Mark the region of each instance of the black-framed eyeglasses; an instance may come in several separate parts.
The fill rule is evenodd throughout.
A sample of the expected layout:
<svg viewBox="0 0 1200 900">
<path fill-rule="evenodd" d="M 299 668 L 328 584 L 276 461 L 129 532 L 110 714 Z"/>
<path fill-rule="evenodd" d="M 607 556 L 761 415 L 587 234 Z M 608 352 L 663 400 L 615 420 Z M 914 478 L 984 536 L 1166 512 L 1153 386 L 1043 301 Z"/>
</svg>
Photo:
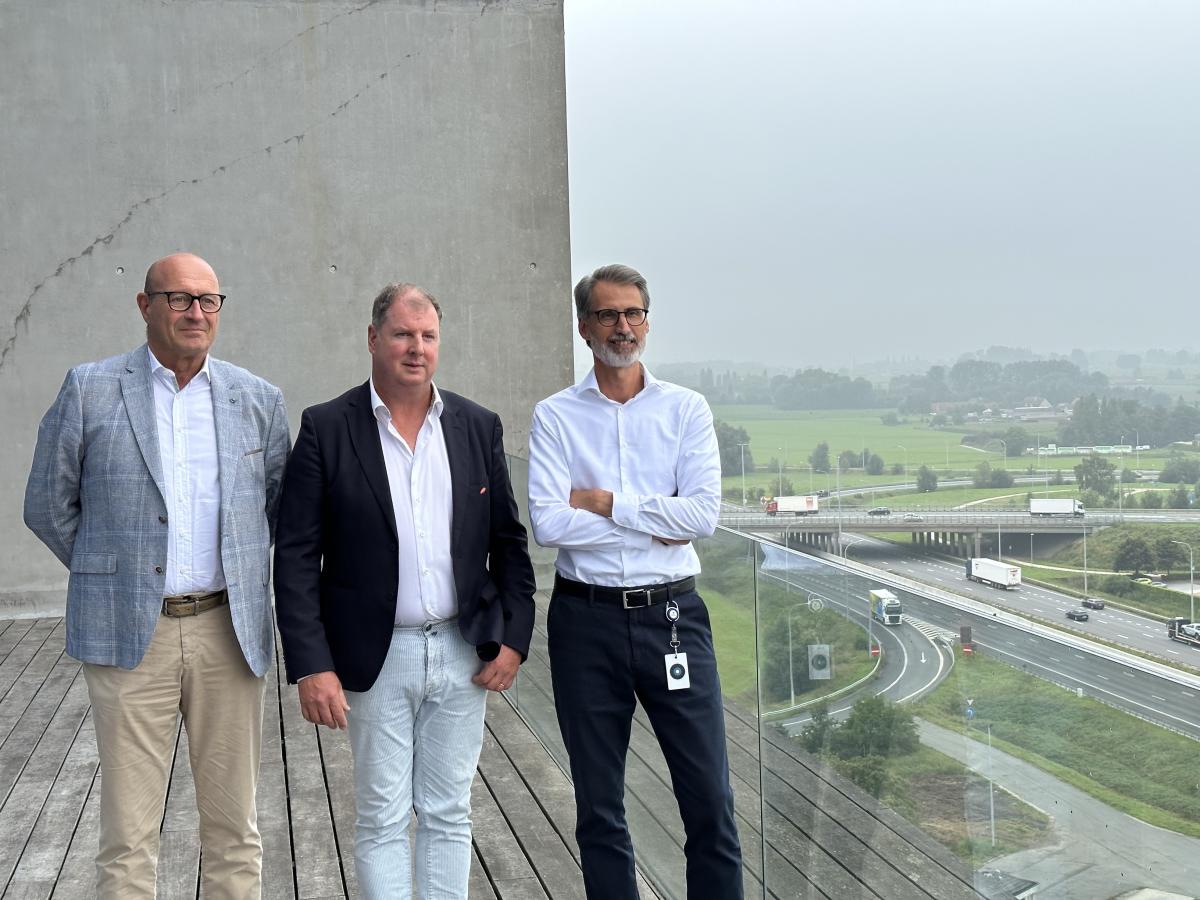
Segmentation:
<svg viewBox="0 0 1200 900">
<path fill-rule="evenodd" d="M 156 291 L 149 292 L 148 296 L 164 295 L 167 299 L 167 303 L 170 309 L 182 312 L 189 310 L 194 302 L 198 302 L 202 311 L 206 313 L 214 313 L 220 310 L 227 295 L 216 293 L 209 293 L 198 295 L 194 295 L 184 292 L 176 292 Z"/>
<path fill-rule="evenodd" d="M 629 325 L 634 326 L 642 325 L 647 316 L 649 310 L 639 307 L 622 310 L 608 309 L 591 310 L 591 315 L 595 316 L 601 325 L 612 326 L 618 322 L 619 317 L 623 315 Z"/>
</svg>

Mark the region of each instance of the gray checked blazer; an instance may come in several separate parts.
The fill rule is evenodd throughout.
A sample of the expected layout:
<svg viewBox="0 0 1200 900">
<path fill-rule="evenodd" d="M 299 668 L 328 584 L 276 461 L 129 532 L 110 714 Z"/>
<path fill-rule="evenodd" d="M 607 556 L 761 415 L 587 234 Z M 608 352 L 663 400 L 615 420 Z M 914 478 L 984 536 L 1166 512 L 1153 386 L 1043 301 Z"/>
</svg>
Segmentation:
<svg viewBox="0 0 1200 900">
<path fill-rule="evenodd" d="M 82 662 L 136 668 L 144 654 L 161 613 L 167 561 L 168 532 L 149 353 L 145 345 L 132 352 L 70 369 L 55 402 L 41 421 L 24 503 L 24 522 L 69 569 L 66 625 L 68 654 Z M 280 390 L 235 365 L 210 358 L 209 365 L 219 466 L 220 502 L 220 550 L 235 630 L 248 665 L 258 677 L 265 674 L 273 658 L 274 630 L 268 591 L 271 546 L 283 472 L 290 444 L 287 416 Z"/>
</svg>

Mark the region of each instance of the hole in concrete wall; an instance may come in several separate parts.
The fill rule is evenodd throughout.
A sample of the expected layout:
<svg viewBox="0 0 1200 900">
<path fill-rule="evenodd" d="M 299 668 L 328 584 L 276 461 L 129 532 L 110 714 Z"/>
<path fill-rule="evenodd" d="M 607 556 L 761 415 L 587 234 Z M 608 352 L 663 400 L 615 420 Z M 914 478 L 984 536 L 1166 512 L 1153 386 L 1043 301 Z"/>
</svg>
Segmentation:
<svg viewBox="0 0 1200 900">
<path fill-rule="evenodd" d="M 122 266 L 117 266 L 115 270 L 117 275 L 123 275 L 126 269 Z"/>
<path fill-rule="evenodd" d="M 537 266 L 538 265 L 534 262 L 530 262 L 528 266 L 529 270 L 536 270 Z"/>
<path fill-rule="evenodd" d="M 332 273 L 336 273 L 337 269 L 337 267 L 334 263 L 329 266 L 329 272 Z"/>
</svg>

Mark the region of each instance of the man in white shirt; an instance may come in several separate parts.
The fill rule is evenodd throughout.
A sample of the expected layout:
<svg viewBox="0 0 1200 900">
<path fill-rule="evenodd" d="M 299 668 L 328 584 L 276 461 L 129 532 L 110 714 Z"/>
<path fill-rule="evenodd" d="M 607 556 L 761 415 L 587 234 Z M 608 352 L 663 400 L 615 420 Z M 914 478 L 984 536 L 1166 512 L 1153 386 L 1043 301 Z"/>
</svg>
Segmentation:
<svg viewBox="0 0 1200 900">
<path fill-rule="evenodd" d="M 507 471 L 500 420 L 496 414 L 433 384 L 440 347 L 441 308 L 426 290 L 399 282 L 386 287 L 375 300 L 366 337 L 372 362 L 370 380 L 333 400 L 305 410 L 285 479 L 276 548 L 276 606 L 289 681 L 298 682 L 301 707 L 307 721 L 350 730 L 356 792 L 355 860 L 360 894 L 368 900 L 401 900 L 410 896 L 414 875 L 420 898 L 466 898 L 471 855 L 470 790 L 482 742 L 486 693 L 511 687 L 532 635 L 534 576 Z M 413 809 L 417 814 L 415 853 L 410 851 L 408 832 Z"/>
<path fill-rule="evenodd" d="M 255 808 L 265 674 L 274 659 L 274 624 L 268 592 L 271 540 L 290 435 L 282 395 L 272 384 L 210 355 L 225 297 L 210 265 L 194 254 L 176 253 L 152 264 L 136 300 L 147 330 L 147 343 L 127 354 L 74 367 L 41 424 L 25 499 L 25 522 L 69 570 L 65 650 L 84 663 L 102 776 L 97 892 L 100 898 L 154 898 L 159 835 L 180 713 L 186 729 L 200 823 L 203 892 L 207 898 L 256 898 L 260 894 L 262 853 Z"/>
<path fill-rule="evenodd" d="M 637 900 L 633 850 L 623 806 L 625 760 L 636 698 L 648 714 L 669 767 L 686 833 L 687 887 L 689 900 L 725 900 L 743 897 L 740 851 L 728 772 L 722 701 L 707 609 L 694 587 L 700 563 L 691 541 L 714 534 L 721 493 L 719 454 L 710 410 L 700 394 L 656 379 L 639 361 L 649 329 L 646 279 L 629 266 L 611 264 L 582 279 L 574 290 L 578 329 L 594 355 L 594 369 L 579 383 L 537 404 L 531 431 L 529 489 L 531 522 L 537 543 L 558 549 L 556 581 L 548 615 L 548 643 L 559 726 L 570 758 L 577 808 L 577 835 L 587 895 L 591 900 Z"/>
</svg>

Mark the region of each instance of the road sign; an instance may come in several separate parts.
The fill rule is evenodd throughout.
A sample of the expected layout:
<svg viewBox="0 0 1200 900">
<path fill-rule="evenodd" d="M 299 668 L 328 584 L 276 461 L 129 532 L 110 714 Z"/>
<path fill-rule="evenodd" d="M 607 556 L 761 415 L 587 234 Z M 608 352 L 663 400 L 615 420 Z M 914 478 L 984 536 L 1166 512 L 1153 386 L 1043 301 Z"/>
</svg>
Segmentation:
<svg viewBox="0 0 1200 900">
<path fill-rule="evenodd" d="M 808 645 L 809 680 L 829 680 L 831 676 L 831 667 L 830 646 L 825 644 Z"/>
<path fill-rule="evenodd" d="M 872 644 L 870 648 L 870 653 L 871 657 L 876 657 L 880 656 L 880 647 L 876 644 Z"/>
<path fill-rule="evenodd" d="M 975 716 L 975 710 L 972 706 L 967 706 L 965 713 L 967 720 L 972 720 Z"/>
</svg>

